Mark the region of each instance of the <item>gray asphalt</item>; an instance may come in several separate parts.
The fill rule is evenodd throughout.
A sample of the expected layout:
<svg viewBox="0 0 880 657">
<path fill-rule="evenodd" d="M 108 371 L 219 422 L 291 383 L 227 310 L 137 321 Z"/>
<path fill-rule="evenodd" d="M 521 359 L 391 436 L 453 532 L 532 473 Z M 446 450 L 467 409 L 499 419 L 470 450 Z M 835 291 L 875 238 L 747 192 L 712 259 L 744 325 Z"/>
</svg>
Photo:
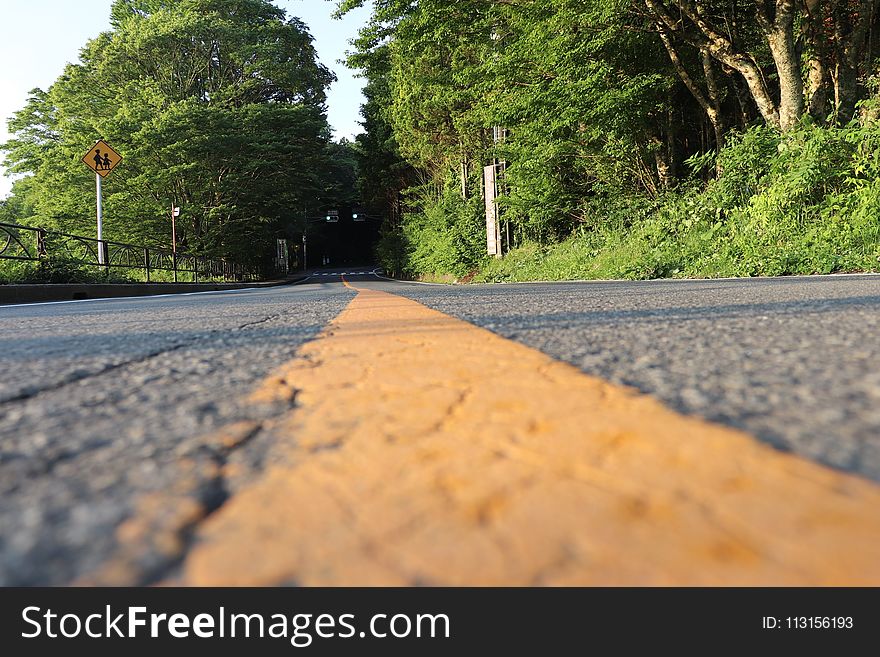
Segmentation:
<svg viewBox="0 0 880 657">
<path fill-rule="evenodd" d="M 64 585 L 92 572 L 116 551 L 115 529 L 124 521 L 142 496 L 174 488 L 186 477 L 187 493 L 210 508 L 218 505 L 254 472 L 261 469 L 266 446 L 253 439 L 231 454 L 203 442 L 200 437 L 227 423 L 242 419 L 260 420 L 289 409 L 244 406 L 243 399 L 271 370 L 289 360 L 302 343 L 314 337 L 355 295 L 338 284 L 277 288 L 259 291 L 0 308 L 0 368 L 4 372 L 0 424 L 0 585 Z M 140 584 L 160 580 L 175 565 L 155 550 L 142 555 Z M 242 474 L 235 483 L 217 478 L 215 464 L 236 461 Z M 182 461 L 191 465 L 185 472 L 179 467 Z"/>
<path fill-rule="evenodd" d="M 467 286 L 391 285 L 382 287 L 535 348 L 597 376 L 647 392 L 677 410 L 742 429 L 781 450 L 788 451 L 835 468 L 880 481 L 880 276 L 834 276 L 743 280 L 615 282 Z"/>
<path fill-rule="evenodd" d="M 289 404 L 255 408 L 241 403 L 249 390 L 321 330 L 354 297 L 332 272 L 299 286 L 258 291 L 0 308 L 0 499 L 0 585 L 68 584 L 95 570 L 120 551 L 115 532 L 145 495 L 180 490 L 213 509 L 262 471 L 272 457 L 271 432 L 258 431 L 231 450 L 206 443 L 202 437 L 234 420 L 263 421 L 291 409 Z M 712 281 L 614 282 L 447 287 L 388 282 L 372 277 L 354 277 L 356 284 L 400 294 L 538 349 L 596 375 L 650 393 L 676 409 L 745 430 L 780 449 L 880 481 L 880 344 L 876 338 L 880 315 L 880 276 Z M 156 583 L 174 572 L 177 558 L 147 544 L 135 557 L 139 584 Z M 217 465 L 234 464 L 235 477 L 218 474 Z"/>
</svg>

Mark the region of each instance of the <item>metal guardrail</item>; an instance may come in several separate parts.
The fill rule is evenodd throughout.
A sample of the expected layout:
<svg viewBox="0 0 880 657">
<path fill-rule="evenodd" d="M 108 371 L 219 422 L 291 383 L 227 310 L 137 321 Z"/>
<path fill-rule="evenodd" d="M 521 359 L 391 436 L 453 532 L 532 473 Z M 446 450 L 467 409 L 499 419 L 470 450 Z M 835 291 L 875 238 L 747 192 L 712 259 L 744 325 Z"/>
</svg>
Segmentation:
<svg viewBox="0 0 880 657">
<path fill-rule="evenodd" d="M 0 259 L 19 261 L 39 262 L 51 256 L 63 256 L 82 265 L 106 268 L 137 270 L 144 272 L 146 282 L 150 282 L 152 272 L 172 272 L 176 283 L 182 273 L 193 281 L 181 281 L 198 283 L 200 275 L 204 280 L 222 278 L 227 281 L 246 282 L 261 279 L 257 269 L 224 259 L 213 259 L 165 249 L 137 246 L 123 243 L 84 237 L 60 232 L 0 222 Z M 103 262 L 99 255 L 99 249 L 103 249 Z"/>
</svg>

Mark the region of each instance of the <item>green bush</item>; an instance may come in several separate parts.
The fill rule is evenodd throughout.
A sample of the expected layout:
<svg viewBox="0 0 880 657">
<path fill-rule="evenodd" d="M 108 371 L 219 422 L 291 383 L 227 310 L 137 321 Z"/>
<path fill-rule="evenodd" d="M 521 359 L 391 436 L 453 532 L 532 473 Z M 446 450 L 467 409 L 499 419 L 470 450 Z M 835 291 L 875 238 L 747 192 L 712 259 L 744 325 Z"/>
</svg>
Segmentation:
<svg viewBox="0 0 880 657">
<path fill-rule="evenodd" d="M 401 230 L 388 231 L 382 235 L 377 248 L 377 257 L 386 270 L 410 277 L 440 276 L 448 274 L 461 278 L 477 269 L 485 262 L 485 220 L 483 216 L 483 205 L 480 198 L 463 199 L 452 182 L 439 191 L 429 187 L 421 188 L 414 194 L 412 203 L 418 210 L 404 214 Z"/>
<path fill-rule="evenodd" d="M 402 276 L 406 266 L 408 251 L 408 247 L 406 238 L 402 231 L 398 229 L 388 229 L 383 231 L 376 245 L 376 255 L 378 261 L 391 276 Z"/>
<path fill-rule="evenodd" d="M 128 283 L 141 281 L 136 272 L 113 269 L 107 270 L 97 267 L 85 265 L 74 259 L 56 256 L 44 258 L 38 262 L 27 262 L 7 260 L 0 260 L 0 283 L 11 284 L 67 284 L 74 283 L 89 284 L 112 283 Z"/>
<path fill-rule="evenodd" d="M 602 199 L 589 209 L 590 225 L 562 243 L 546 245 L 529 243 L 484 268 L 477 280 L 505 281 L 614 278 L 631 279 L 682 277 L 767 276 L 878 270 L 880 251 L 880 128 L 876 123 L 824 128 L 807 123 L 784 135 L 766 127 L 756 127 L 732 139 L 719 156 L 698 158 L 690 162 L 697 170 L 718 165 L 719 175 L 706 185 L 694 179 L 657 200 L 630 198 Z"/>
<path fill-rule="evenodd" d="M 32 278 L 37 267 L 37 263 L 11 260 L 0 260 L 0 284 L 11 284 L 24 282 Z"/>
</svg>

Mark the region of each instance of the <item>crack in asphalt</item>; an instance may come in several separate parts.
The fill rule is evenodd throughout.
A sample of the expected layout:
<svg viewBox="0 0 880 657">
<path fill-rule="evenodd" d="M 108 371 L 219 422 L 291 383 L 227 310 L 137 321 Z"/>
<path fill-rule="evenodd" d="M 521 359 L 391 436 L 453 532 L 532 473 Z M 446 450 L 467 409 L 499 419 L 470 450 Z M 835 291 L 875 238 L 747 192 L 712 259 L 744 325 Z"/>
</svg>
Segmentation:
<svg viewBox="0 0 880 657">
<path fill-rule="evenodd" d="M 67 386 L 96 378 L 128 366 L 142 364 L 152 359 L 175 352 L 203 341 L 220 333 L 233 333 L 270 322 L 284 317 L 290 313 L 287 312 L 278 313 L 257 321 L 249 322 L 233 328 L 225 328 L 211 329 L 204 335 L 182 342 L 175 343 L 169 347 L 152 351 L 139 357 L 108 365 L 100 370 L 73 375 L 50 385 L 20 393 L 0 400 L 0 405 L 4 405 L 32 400 L 44 394 L 58 391 Z"/>
<path fill-rule="evenodd" d="M 73 583 L 144 585 L 170 578 L 200 525 L 276 460 L 269 433 L 274 418 L 295 406 L 295 398 L 245 404 L 248 393 L 339 313 L 354 294 L 297 290 L 212 299 L 210 304 L 187 298 L 175 298 L 155 308 L 132 302 L 85 319 L 74 312 L 51 323 L 32 352 L 26 344 L 10 356 L 9 365 L 22 361 L 18 384 L 36 383 L 31 389 L 14 391 L 0 403 L 0 522 L 5 528 L 0 541 L 0 583 L 7 585 L 69 585 Z M 55 357 L 64 363 L 82 351 L 93 362 L 77 372 L 47 367 Z M 29 338 L 29 322 L 17 323 L 10 317 L 8 339 Z M 108 349 L 97 349 L 104 334 L 117 336 Z M 100 335 L 88 331 L 93 320 L 105 325 Z M 232 426 L 236 436 L 217 435 Z M 26 317 L 38 326 L 44 316 Z"/>
<path fill-rule="evenodd" d="M 163 355 L 177 351 L 198 341 L 198 338 L 194 340 L 175 344 L 170 347 L 150 352 L 137 358 L 109 365 L 97 371 L 73 375 L 50 385 L 34 389 L 30 389 L 25 392 L 0 400 L 3 405 L 30 401 L 42 395 L 58 391 L 70 385 L 96 378 L 128 366 L 141 364 Z"/>
<path fill-rule="evenodd" d="M 265 422 L 259 422 L 232 446 L 219 448 L 203 445 L 200 450 L 206 452 L 209 460 L 215 467 L 216 474 L 203 483 L 196 496 L 203 508 L 203 515 L 177 528 L 176 532 L 181 548 L 178 554 L 144 572 L 139 581 L 135 582 L 134 586 L 153 586 L 173 577 L 194 542 L 198 528 L 220 510 L 233 495 L 228 476 L 225 471 L 233 454 L 247 447 L 264 430 Z"/>
</svg>

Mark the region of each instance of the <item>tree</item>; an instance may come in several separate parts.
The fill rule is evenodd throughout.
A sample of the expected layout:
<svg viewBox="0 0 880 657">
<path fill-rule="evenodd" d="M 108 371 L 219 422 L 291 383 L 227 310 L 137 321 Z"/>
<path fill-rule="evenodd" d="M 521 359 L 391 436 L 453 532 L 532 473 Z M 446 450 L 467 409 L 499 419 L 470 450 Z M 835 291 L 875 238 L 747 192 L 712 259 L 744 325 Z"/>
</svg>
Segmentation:
<svg viewBox="0 0 880 657">
<path fill-rule="evenodd" d="M 261 260 L 286 222 L 293 220 L 304 199 L 323 194 L 328 166 L 330 135 L 325 112 L 325 91 L 334 76 L 319 64 L 306 26 L 266 0 L 115 0 L 111 10 L 112 29 L 89 42 L 81 52 L 80 62 L 69 66 L 47 92 L 35 91 L 28 103 L 10 122 L 11 140 L 3 146 L 11 172 L 32 174 L 14 185 L 14 194 L 25 196 L 34 210 L 34 221 L 72 231 L 87 231 L 92 223 L 91 176 L 78 160 L 98 138 L 104 138 L 123 154 L 125 161 L 106 181 L 106 238 L 170 246 L 169 206 L 173 203 L 183 207 L 178 236 L 183 247 L 200 254 Z"/>
<path fill-rule="evenodd" d="M 449 271 L 451 261 L 475 262 L 468 251 L 452 244 L 476 244 L 481 209 L 470 201 L 478 195 L 481 167 L 495 163 L 504 170 L 500 207 L 513 244 L 529 240 L 545 245 L 576 235 L 598 240 L 610 223 L 628 231 L 682 189 L 698 190 L 714 176 L 732 185 L 738 172 L 722 173 L 723 166 L 749 169 L 748 190 L 755 191 L 767 152 L 760 144 L 789 144 L 796 152 L 798 136 L 817 125 L 829 131 L 829 143 L 839 143 L 833 132 L 877 115 L 876 102 L 864 104 L 877 80 L 876 0 L 462 0 L 372 0 L 373 18 L 356 43 L 351 62 L 364 70 L 370 83 L 364 111 L 366 134 L 359 139 L 363 165 L 374 167 L 367 183 L 373 197 L 404 198 L 409 205 L 391 244 L 402 249 L 412 271 Z M 728 207 L 713 207 L 711 231 L 723 228 Z M 410 179 L 394 179 L 391 166 L 412 168 Z M 340 11 L 367 4 L 367 0 L 343 0 Z M 712 198 L 740 199 L 740 191 Z"/>
<path fill-rule="evenodd" d="M 877 0 L 755 0 L 752 7 L 712 0 L 643 0 L 650 17 L 680 75 L 721 132 L 725 126 L 712 90 L 714 73 L 705 75 L 710 93 L 704 94 L 696 87 L 679 58 L 676 44 L 683 44 L 700 51 L 705 63 L 711 57 L 727 72 L 740 75 L 766 124 L 785 132 L 794 127 L 807 110 L 820 122 L 827 118 L 829 100 L 833 98 L 833 115 L 844 123 L 852 118 L 859 96 L 858 79 L 868 73 L 870 29 L 876 18 Z M 806 88 L 803 69 L 809 70 Z"/>
</svg>

